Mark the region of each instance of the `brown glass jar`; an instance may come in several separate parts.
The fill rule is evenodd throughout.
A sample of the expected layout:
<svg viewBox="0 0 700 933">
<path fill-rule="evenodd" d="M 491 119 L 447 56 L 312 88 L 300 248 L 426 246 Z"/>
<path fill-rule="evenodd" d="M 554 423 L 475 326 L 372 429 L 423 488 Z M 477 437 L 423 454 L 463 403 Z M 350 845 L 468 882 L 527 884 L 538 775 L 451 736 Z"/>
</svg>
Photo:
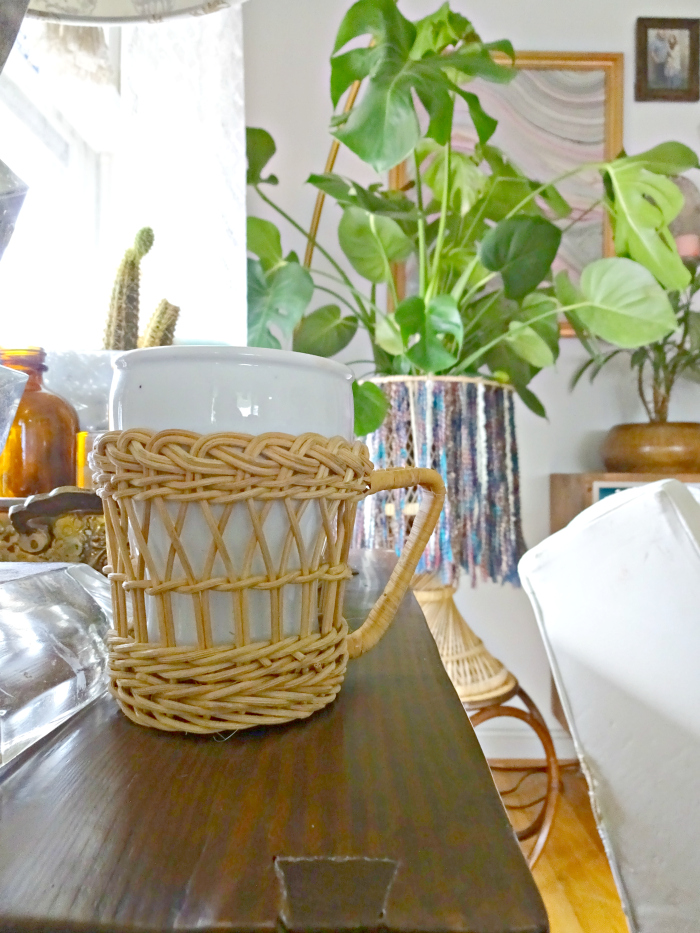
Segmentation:
<svg viewBox="0 0 700 933">
<path fill-rule="evenodd" d="M 75 484 L 76 466 L 76 437 L 79 427 L 77 412 L 67 401 L 43 388 L 43 373 L 47 368 L 44 362 L 46 354 L 42 348 L 0 350 L 0 364 L 26 373 L 29 377 L 4 449 L 0 458 L 0 495 L 4 497 L 25 497 L 32 494 L 48 492 L 59 486 Z"/>
</svg>

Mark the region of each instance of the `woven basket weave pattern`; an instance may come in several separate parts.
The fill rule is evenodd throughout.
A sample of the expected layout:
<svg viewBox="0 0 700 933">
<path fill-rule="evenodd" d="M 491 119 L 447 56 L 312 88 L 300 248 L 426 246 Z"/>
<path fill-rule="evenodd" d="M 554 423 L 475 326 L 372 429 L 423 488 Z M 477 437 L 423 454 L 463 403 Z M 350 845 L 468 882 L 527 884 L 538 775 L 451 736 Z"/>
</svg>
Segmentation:
<svg viewBox="0 0 700 933">
<path fill-rule="evenodd" d="M 339 691 L 348 660 L 347 627 L 342 615 L 344 582 L 350 574 L 346 563 L 358 501 L 368 493 L 372 468 L 364 445 L 337 437 L 227 434 L 198 435 L 191 432 L 131 430 L 101 435 L 91 458 L 96 482 L 105 507 L 109 565 L 107 570 L 112 586 L 116 631 L 110 639 L 110 676 L 112 691 L 124 712 L 136 722 L 166 730 L 212 732 L 302 718 L 330 703 Z M 232 644 L 216 644 L 212 635 L 214 593 L 230 602 Z M 263 640 L 251 638 L 250 603 L 254 592 L 266 595 L 270 631 Z M 178 611 L 183 599 L 189 604 L 197 644 L 181 645 L 176 636 Z M 194 521 L 207 535 L 204 553 L 190 554 L 181 532 Z M 291 606 L 297 607 L 298 619 L 284 619 Z"/>
</svg>

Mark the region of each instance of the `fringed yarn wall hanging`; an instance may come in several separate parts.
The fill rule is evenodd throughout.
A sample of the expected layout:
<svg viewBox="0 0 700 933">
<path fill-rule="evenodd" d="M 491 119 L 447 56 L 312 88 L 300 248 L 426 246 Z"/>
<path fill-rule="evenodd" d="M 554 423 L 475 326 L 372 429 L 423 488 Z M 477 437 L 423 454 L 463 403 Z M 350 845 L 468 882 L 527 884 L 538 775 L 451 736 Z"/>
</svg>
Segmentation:
<svg viewBox="0 0 700 933">
<path fill-rule="evenodd" d="M 519 479 L 512 387 L 482 379 L 465 377 L 374 377 L 389 399 L 390 411 L 382 427 L 365 439 L 372 459 L 378 469 L 401 465 L 432 468 L 440 473 L 448 491 L 441 519 L 425 551 L 412 586 L 422 607 L 448 672 L 463 702 L 476 705 L 509 693 L 517 686 L 514 676 L 488 652 L 460 614 L 453 600 L 461 570 L 467 571 L 474 586 L 479 579 L 518 585 L 517 563 L 525 548 L 521 525 Z M 388 548 L 400 552 L 421 502 L 416 489 L 382 492 L 360 503 L 353 546 L 363 548 Z"/>
</svg>

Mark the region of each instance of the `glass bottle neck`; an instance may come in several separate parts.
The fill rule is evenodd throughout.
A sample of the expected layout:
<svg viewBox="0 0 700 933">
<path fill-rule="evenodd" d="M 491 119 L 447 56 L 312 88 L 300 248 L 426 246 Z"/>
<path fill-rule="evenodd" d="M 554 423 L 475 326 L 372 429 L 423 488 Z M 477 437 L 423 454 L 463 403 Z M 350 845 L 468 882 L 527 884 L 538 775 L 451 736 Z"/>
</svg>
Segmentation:
<svg viewBox="0 0 700 933">
<path fill-rule="evenodd" d="M 43 380 L 43 373 L 47 368 L 44 362 L 47 353 L 41 348 L 34 347 L 23 349 L 0 349 L 0 365 L 26 373 L 29 377 L 24 390 L 37 390 L 42 388 Z"/>
</svg>

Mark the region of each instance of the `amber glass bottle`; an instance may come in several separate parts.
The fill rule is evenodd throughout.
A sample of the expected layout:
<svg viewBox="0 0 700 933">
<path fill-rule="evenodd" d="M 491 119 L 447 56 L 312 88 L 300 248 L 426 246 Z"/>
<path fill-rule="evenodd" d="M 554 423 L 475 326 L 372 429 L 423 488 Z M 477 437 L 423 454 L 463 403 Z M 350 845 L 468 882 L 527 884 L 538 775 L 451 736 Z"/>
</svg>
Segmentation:
<svg viewBox="0 0 700 933">
<path fill-rule="evenodd" d="M 65 400 L 43 388 L 42 375 L 46 370 L 44 349 L 38 348 L 0 350 L 0 364 L 24 372 L 29 376 L 4 450 L 0 458 L 0 494 L 4 497 L 25 497 L 32 494 L 48 492 L 59 486 L 75 484 L 76 464 L 76 435 L 79 428 L 78 417 L 74 408 Z"/>
</svg>

